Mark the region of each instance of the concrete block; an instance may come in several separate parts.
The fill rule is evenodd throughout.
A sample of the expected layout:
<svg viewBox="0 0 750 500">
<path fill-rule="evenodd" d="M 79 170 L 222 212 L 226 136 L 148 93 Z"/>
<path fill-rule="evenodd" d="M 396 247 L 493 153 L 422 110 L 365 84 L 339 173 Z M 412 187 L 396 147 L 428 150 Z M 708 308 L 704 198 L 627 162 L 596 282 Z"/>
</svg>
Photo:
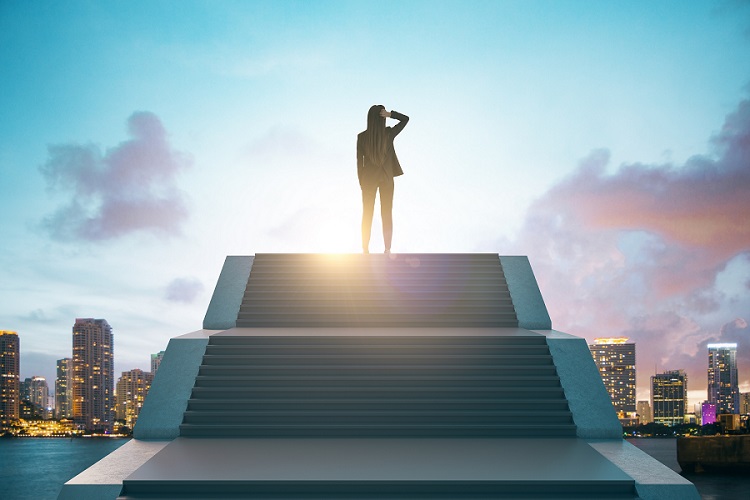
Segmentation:
<svg viewBox="0 0 750 500">
<path fill-rule="evenodd" d="M 209 336 L 217 331 L 201 330 L 196 332 L 171 339 L 138 418 L 133 434 L 136 439 L 173 439 L 179 436 L 179 428 L 207 345 Z"/>
<path fill-rule="evenodd" d="M 203 328 L 210 330 L 225 330 L 235 327 L 254 257 L 250 256 L 227 256 L 216 286 L 203 322 Z"/>
<path fill-rule="evenodd" d="M 540 291 L 528 258 L 524 256 L 499 256 L 506 279 L 518 320 L 518 327 L 533 330 L 538 329 L 543 330 L 552 329 L 551 320 Z"/>
<path fill-rule="evenodd" d="M 593 439 L 622 439 L 622 428 L 592 356 L 585 339 L 553 330 L 534 330 L 538 333 L 545 335 L 563 388 L 575 423 L 578 428 L 577 435 L 582 438 Z"/>
<path fill-rule="evenodd" d="M 701 500 L 700 496 L 695 485 L 671 469 L 623 439 L 602 441 L 588 440 L 591 446 L 627 474 L 635 480 L 638 497 L 644 500 Z"/>
<path fill-rule="evenodd" d="M 131 474 L 165 447 L 171 441 L 141 441 L 133 439 L 105 457 L 64 484 L 57 500 L 115 500 L 121 493 L 123 480 Z"/>
</svg>

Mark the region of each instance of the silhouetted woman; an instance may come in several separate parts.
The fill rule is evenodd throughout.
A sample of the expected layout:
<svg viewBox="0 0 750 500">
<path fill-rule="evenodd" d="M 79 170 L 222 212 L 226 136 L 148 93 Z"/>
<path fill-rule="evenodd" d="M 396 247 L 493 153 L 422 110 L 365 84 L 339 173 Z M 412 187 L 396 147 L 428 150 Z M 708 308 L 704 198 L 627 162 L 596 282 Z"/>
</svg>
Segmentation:
<svg viewBox="0 0 750 500">
<path fill-rule="evenodd" d="M 381 216 L 383 227 L 383 235 L 385 246 L 385 253 L 390 253 L 393 229 L 392 214 L 394 187 L 394 177 L 404 174 L 394 150 L 393 140 L 407 124 L 409 117 L 395 111 L 387 111 L 383 105 L 374 105 L 368 110 L 367 121 L 367 129 L 357 135 L 357 171 L 362 193 L 363 210 L 362 221 L 362 247 L 364 253 L 369 253 L 369 245 L 376 193 L 380 191 Z M 385 127 L 385 119 L 388 117 L 398 120 L 398 124 L 393 127 Z"/>
</svg>

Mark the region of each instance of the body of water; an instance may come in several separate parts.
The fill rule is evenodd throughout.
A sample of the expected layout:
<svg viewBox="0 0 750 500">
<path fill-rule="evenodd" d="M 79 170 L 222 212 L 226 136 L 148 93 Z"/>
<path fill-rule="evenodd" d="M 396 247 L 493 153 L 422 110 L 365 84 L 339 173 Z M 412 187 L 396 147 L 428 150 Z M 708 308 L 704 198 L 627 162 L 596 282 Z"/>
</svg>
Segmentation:
<svg viewBox="0 0 750 500">
<path fill-rule="evenodd" d="M 681 474 L 687 479 L 695 484 L 703 500 L 750 500 L 750 475 L 704 474 Z M 677 461 L 676 447 L 677 440 L 672 438 L 636 438 L 627 440 L 665 465 L 679 473 L 681 469 Z"/>
<path fill-rule="evenodd" d="M 55 500 L 61 490 L 64 483 L 128 441 L 126 438 L 9 438 L 0 440 L 0 498 L 7 500 Z"/>
<path fill-rule="evenodd" d="M 21 438 L 17 439 L 0 439 L 0 498 L 7 500 L 55 500 L 64 483 L 125 443 L 128 439 L 90 438 L 66 439 Z M 698 474 L 684 476 L 696 485 L 704 500 L 750 500 L 750 476 Z M 676 439 L 628 439 L 628 441 L 675 471 L 680 472 L 676 457 Z"/>
</svg>

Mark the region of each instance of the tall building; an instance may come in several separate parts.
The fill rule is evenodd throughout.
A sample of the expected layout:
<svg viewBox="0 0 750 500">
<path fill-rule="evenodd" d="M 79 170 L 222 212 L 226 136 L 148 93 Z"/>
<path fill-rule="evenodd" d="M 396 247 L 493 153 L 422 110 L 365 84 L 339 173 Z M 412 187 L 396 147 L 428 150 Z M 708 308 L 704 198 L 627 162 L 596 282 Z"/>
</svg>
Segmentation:
<svg viewBox="0 0 750 500">
<path fill-rule="evenodd" d="M 20 413 L 19 403 L 20 401 L 20 339 L 16 332 L 10 331 L 0 330 L 0 428 L 4 427 L 14 421 L 19 419 Z"/>
<path fill-rule="evenodd" d="M 636 408 L 636 412 L 638 417 L 639 424 L 645 424 L 653 422 L 652 410 L 649 401 L 642 400 L 637 402 Z"/>
<path fill-rule="evenodd" d="M 686 373 L 682 370 L 674 370 L 651 376 L 651 403 L 653 414 L 654 422 L 672 426 L 683 423 L 687 407 L 688 381 Z"/>
<path fill-rule="evenodd" d="M 740 393 L 740 413 L 744 415 L 750 415 L 750 393 Z"/>
<path fill-rule="evenodd" d="M 72 417 L 72 358 L 64 358 L 57 361 L 57 375 L 55 383 L 55 405 L 56 415 L 58 419 L 68 418 Z"/>
<path fill-rule="evenodd" d="M 165 353 L 165 351 L 159 351 L 161 352 L 155 354 L 151 354 L 151 372 L 152 376 L 155 376 L 158 369 Z"/>
<path fill-rule="evenodd" d="M 737 365 L 736 361 L 737 343 L 722 343 L 720 344 L 708 344 L 708 401 L 715 404 L 717 408 L 717 415 L 724 414 L 739 414 L 740 407 Z"/>
<path fill-rule="evenodd" d="M 589 347 L 604 384 L 611 397 L 613 405 L 620 421 L 624 425 L 637 425 L 636 410 L 636 380 L 635 357 L 635 343 L 628 343 L 628 338 L 620 337 L 618 338 L 597 338 Z"/>
<path fill-rule="evenodd" d="M 707 425 L 715 423 L 717 420 L 717 409 L 716 404 L 708 401 L 704 401 L 700 406 L 701 425 Z"/>
<path fill-rule="evenodd" d="M 49 388 L 45 378 L 40 376 L 34 376 L 31 378 L 26 378 L 23 384 L 22 396 L 21 399 L 28 401 L 32 409 L 32 412 L 35 418 L 47 420 L 52 417 L 49 407 Z"/>
<path fill-rule="evenodd" d="M 77 318 L 73 328 L 72 383 L 72 415 L 76 424 L 89 431 L 110 431 L 114 420 L 114 406 L 113 336 L 111 327 L 105 319 Z"/>
<path fill-rule="evenodd" d="M 136 422 L 153 379 L 152 373 L 143 371 L 139 369 L 134 369 L 129 371 L 123 372 L 117 383 L 116 390 L 116 414 L 117 420 L 124 420 L 127 426 L 132 429 Z"/>
</svg>

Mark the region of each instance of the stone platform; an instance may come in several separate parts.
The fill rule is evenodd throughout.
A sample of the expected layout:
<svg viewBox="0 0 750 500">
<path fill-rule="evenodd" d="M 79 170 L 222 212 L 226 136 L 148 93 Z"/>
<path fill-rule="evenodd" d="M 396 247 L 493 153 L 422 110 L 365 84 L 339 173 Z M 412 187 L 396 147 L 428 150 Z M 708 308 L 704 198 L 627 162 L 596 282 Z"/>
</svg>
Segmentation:
<svg viewBox="0 0 750 500">
<path fill-rule="evenodd" d="M 227 257 L 204 322 L 203 329 L 171 340 L 133 434 L 135 439 L 66 484 L 59 498 L 263 498 L 290 499 L 590 498 L 699 499 L 692 484 L 626 442 L 585 340 L 553 330 L 527 258 L 482 254 L 355 255 L 263 254 L 252 257 Z M 118 472 L 112 464 L 128 463 Z"/>
</svg>

